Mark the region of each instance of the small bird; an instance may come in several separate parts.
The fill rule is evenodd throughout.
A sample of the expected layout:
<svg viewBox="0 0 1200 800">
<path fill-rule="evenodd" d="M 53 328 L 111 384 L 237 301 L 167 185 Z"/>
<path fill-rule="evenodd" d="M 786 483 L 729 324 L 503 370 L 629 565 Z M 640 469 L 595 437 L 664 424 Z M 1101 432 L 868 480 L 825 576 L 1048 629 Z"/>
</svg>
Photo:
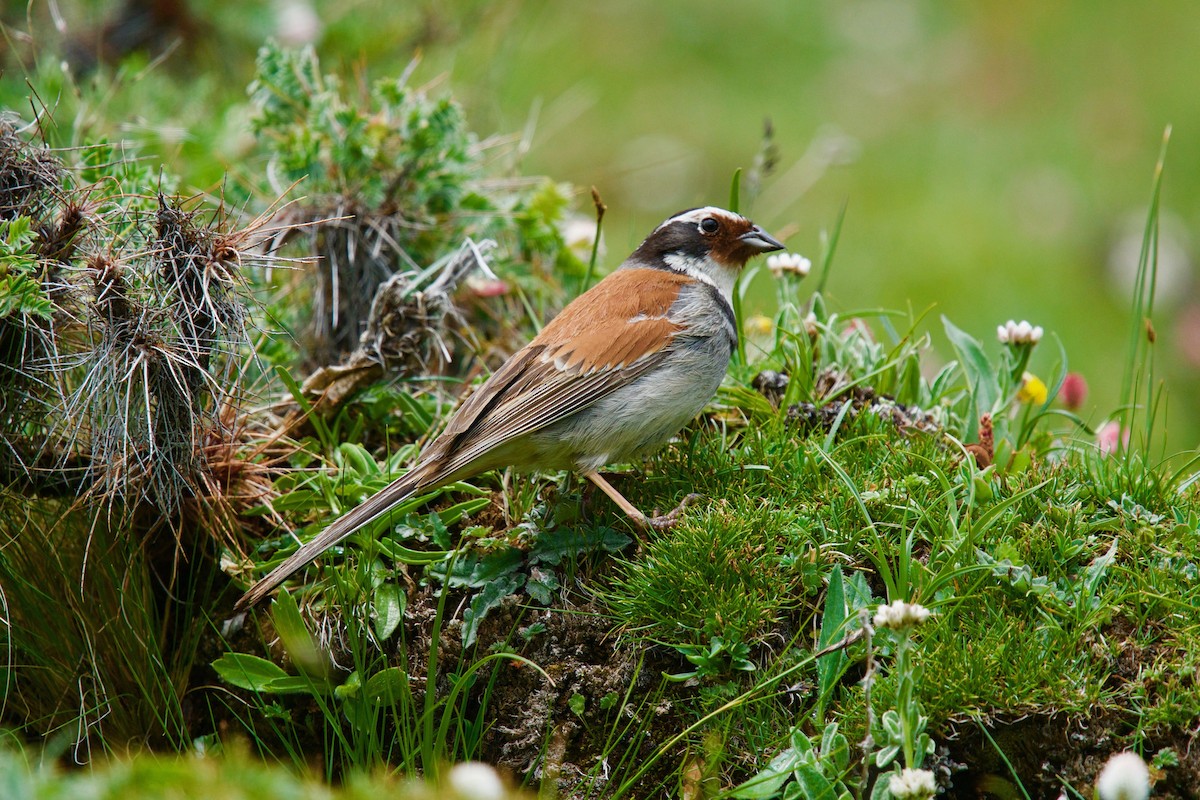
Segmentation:
<svg viewBox="0 0 1200 800">
<path fill-rule="evenodd" d="M 594 483 L 640 526 L 668 528 L 675 515 L 648 518 L 596 472 L 606 464 L 632 460 L 663 445 L 705 407 L 722 381 L 738 336 L 732 304 L 732 290 L 739 272 L 754 255 L 784 249 L 782 244 L 746 218 L 718 207 L 703 207 L 680 212 L 659 225 L 616 270 L 565 307 L 531 342 L 512 356 L 465 401 L 408 472 L 330 525 L 249 589 L 236 605 L 239 610 L 256 604 L 284 580 L 331 547 L 413 495 L 501 467 L 547 470 L 573 469 Z"/>
</svg>

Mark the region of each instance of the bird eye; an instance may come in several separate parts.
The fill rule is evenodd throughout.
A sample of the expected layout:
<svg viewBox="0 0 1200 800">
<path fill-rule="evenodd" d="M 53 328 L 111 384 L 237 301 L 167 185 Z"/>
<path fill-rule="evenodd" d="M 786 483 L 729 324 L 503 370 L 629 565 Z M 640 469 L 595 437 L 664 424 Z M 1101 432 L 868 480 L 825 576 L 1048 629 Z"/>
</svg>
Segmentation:
<svg viewBox="0 0 1200 800">
<path fill-rule="evenodd" d="M 701 221 L 700 226 L 701 231 L 708 234 L 716 233 L 720 227 L 720 223 L 715 219 L 711 217 L 707 217 Z"/>
</svg>

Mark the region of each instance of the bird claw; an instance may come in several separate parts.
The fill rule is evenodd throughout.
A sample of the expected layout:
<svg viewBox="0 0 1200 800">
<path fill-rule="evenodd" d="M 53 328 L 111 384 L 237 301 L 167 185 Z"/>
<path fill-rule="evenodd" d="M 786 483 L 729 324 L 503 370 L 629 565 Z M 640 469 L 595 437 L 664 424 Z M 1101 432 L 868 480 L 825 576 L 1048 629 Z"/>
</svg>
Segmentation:
<svg viewBox="0 0 1200 800">
<path fill-rule="evenodd" d="M 663 531 L 671 529 L 678 521 L 679 516 L 684 509 L 702 499 L 702 495 L 695 493 L 690 493 L 671 511 L 663 515 L 658 515 L 656 510 L 655 516 L 645 519 L 645 525 L 649 528 L 656 531 Z"/>
</svg>

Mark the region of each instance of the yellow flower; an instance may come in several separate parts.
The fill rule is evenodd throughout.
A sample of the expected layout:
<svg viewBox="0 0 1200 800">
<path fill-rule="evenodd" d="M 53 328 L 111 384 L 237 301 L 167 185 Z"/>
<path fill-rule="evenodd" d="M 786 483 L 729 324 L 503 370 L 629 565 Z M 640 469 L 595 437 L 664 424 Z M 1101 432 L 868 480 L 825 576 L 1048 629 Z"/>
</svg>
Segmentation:
<svg viewBox="0 0 1200 800">
<path fill-rule="evenodd" d="M 771 333 L 773 329 L 773 322 L 768 316 L 757 314 L 748 318 L 745 324 L 746 330 L 749 334 L 754 335 L 765 336 Z"/>
<path fill-rule="evenodd" d="M 1041 379 L 1029 372 L 1025 372 L 1022 377 L 1022 383 L 1017 395 L 1018 400 L 1023 403 L 1040 405 L 1046 402 L 1048 394 L 1047 387 Z"/>
</svg>

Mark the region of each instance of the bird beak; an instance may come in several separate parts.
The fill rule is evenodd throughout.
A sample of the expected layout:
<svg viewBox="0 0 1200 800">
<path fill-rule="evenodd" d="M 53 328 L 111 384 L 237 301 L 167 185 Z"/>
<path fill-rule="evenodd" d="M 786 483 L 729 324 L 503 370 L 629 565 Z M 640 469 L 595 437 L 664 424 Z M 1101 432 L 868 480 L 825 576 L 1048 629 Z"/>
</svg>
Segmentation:
<svg viewBox="0 0 1200 800">
<path fill-rule="evenodd" d="M 784 245 L 763 230 L 759 226 L 754 226 L 751 230 L 746 233 L 741 235 L 739 239 L 742 243 L 760 253 L 772 252 L 785 249 Z"/>
</svg>

